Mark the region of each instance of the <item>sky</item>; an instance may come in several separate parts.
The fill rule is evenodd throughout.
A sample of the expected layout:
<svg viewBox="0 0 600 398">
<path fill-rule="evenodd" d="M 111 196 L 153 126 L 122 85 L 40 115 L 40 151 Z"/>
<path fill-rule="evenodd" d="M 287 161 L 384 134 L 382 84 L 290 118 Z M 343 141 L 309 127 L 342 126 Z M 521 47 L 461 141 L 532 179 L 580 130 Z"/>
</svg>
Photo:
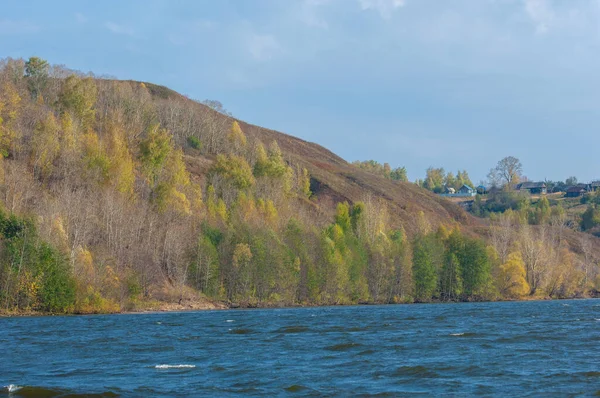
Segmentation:
<svg viewBox="0 0 600 398">
<path fill-rule="evenodd" d="M 481 181 L 501 157 L 514 156 L 521 160 L 525 175 L 531 180 L 562 180 L 574 174 L 581 182 L 600 178 L 600 0 L 215 0 L 43 1 L 4 0 L 0 18 L 0 58 L 37 56 L 84 72 L 165 85 L 196 100 L 217 99 L 237 118 L 261 126 L 271 128 L 323 145 L 348 161 L 373 159 L 393 167 L 406 166 L 410 180 L 423 177 L 428 166 L 467 170 L 475 183 Z"/>
</svg>

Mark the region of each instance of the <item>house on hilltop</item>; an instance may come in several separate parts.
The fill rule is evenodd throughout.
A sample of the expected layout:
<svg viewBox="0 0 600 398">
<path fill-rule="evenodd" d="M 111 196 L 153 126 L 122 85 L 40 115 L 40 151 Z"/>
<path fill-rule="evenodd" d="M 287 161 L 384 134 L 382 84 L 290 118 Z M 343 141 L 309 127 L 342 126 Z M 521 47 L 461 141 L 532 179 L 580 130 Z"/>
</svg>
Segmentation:
<svg viewBox="0 0 600 398">
<path fill-rule="evenodd" d="M 476 194 L 476 190 L 471 187 L 465 184 L 460 188 L 459 187 L 458 193 L 466 196 L 475 196 Z"/>
<path fill-rule="evenodd" d="M 471 187 L 465 184 L 466 185 L 461 186 L 457 192 L 454 188 L 450 187 L 446 189 L 446 193 L 442 194 L 440 194 L 440 196 L 447 197 L 473 197 L 477 195 L 477 193 L 474 188 Z"/>
<path fill-rule="evenodd" d="M 529 191 L 529 193 L 533 195 L 538 194 L 546 194 L 547 192 L 547 187 L 545 183 L 543 182 L 524 182 L 516 185 L 514 186 L 515 190 L 520 191 Z"/>
<path fill-rule="evenodd" d="M 579 185 L 569 187 L 566 191 L 565 196 L 570 198 L 579 197 L 585 195 L 588 191 L 585 187 L 581 186 L 586 184 L 577 184 Z"/>
</svg>

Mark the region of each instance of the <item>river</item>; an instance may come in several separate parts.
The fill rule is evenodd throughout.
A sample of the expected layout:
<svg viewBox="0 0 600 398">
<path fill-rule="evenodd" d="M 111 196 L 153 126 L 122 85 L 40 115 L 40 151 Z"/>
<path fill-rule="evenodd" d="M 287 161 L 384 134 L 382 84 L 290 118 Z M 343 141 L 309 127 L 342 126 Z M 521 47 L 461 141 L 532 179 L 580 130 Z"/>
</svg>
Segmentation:
<svg viewBox="0 0 600 398">
<path fill-rule="evenodd" d="M 600 393 L 600 299 L 559 301 L 436 304 L 210 311 L 121 315 L 0 318 L 0 389 L 0 395 L 37 397 L 98 394 L 104 396 L 258 396 L 441 395 L 540 396 L 574 394 L 589 396 Z"/>
</svg>

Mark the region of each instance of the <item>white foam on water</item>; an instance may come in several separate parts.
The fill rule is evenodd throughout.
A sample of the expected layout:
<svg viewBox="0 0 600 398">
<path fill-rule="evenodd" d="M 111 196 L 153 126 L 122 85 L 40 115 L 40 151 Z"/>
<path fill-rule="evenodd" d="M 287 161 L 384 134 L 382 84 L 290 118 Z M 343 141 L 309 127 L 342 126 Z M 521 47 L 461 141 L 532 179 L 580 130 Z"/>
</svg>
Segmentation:
<svg viewBox="0 0 600 398">
<path fill-rule="evenodd" d="M 226 320 L 226 322 L 231 323 L 229 322 L 234 322 L 234 320 Z"/>
<path fill-rule="evenodd" d="M 463 333 L 454 333 L 450 334 L 450 336 L 461 336 L 465 334 Z"/>
<path fill-rule="evenodd" d="M 15 392 L 21 389 L 21 387 L 16 385 L 10 384 L 8 386 L 4 386 L 5 389 L 10 393 Z"/>
<path fill-rule="evenodd" d="M 166 364 L 162 364 L 160 365 L 156 365 L 155 368 L 158 369 L 164 369 L 183 368 L 194 368 L 197 366 L 195 365 L 186 364 L 170 365 Z"/>
</svg>

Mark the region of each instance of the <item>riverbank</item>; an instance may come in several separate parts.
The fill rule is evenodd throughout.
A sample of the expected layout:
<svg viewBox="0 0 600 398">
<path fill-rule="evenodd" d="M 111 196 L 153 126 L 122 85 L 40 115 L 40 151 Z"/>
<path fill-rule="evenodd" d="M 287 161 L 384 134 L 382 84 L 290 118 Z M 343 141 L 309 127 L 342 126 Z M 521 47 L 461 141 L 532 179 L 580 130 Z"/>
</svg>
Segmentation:
<svg viewBox="0 0 600 398">
<path fill-rule="evenodd" d="M 544 301 L 577 300 L 600 298 L 599 294 L 589 294 L 591 295 L 557 298 L 542 296 L 530 296 L 517 299 L 510 299 L 506 298 L 489 300 L 449 301 L 434 300 L 427 302 L 410 301 L 395 303 L 362 302 L 358 303 L 328 303 L 324 304 L 308 303 L 237 302 L 220 301 L 203 298 L 185 299 L 175 302 L 164 302 L 155 300 L 144 302 L 139 302 L 136 307 L 112 312 L 92 312 L 84 313 L 75 311 L 63 314 L 59 314 L 36 311 L 12 311 L 0 310 L 0 317 L 54 316 L 63 315 L 88 315 L 111 314 L 137 314 L 202 311 L 240 309 L 272 309 L 328 307 L 337 306 L 341 307 L 358 306 L 392 305 L 419 304 L 455 304 L 469 302 L 489 303 L 496 302 L 521 302 Z"/>
</svg>

